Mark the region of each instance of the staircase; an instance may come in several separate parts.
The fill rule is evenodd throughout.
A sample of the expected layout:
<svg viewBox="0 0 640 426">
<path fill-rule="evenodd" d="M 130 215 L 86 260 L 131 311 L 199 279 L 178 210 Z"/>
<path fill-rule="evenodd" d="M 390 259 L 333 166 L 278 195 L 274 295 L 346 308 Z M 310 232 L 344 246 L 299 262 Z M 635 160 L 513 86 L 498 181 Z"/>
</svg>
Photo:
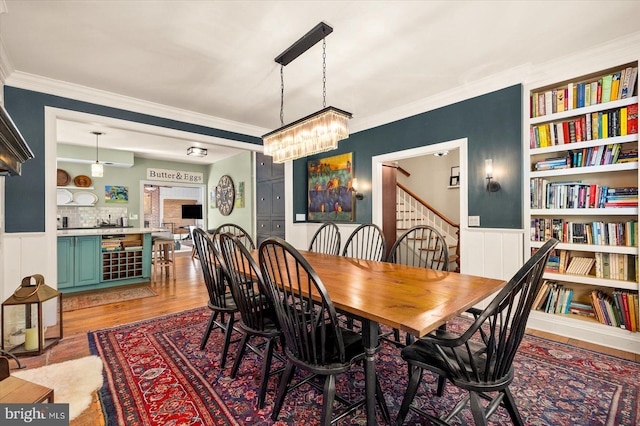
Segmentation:
<svg viewBox="0 0 640 426">
<path fill-rule="evenodd" d="M 398 236 L 402 235 L 405 231 L 414 226 L 419 225 L 427 225 L 431 226 L 439 231 L 445 239 L 448 245 L 449 259 L 449 271 L 460 272 L 459 251 L 459 237 L 460 225 L 453 222 L 417 196 L 402 184 L 396 183 L 396 230 Z"/>
</svg>

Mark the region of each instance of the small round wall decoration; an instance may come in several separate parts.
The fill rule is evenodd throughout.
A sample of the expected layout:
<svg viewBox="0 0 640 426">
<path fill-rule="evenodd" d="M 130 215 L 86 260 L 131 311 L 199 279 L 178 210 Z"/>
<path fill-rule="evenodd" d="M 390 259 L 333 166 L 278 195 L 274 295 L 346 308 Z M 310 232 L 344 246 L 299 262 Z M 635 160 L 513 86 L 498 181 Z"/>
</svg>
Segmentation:
<svg viewBox="0 0 640 426">
<path fill-rule="evenodd" d="M 234 184 L 230 176 L 225 175 L 220 178 L 217 188 L 216 186 L 216 193 L 217 205 L 219 210 L 222 215 L 227 216 L 231 213 L 234 207 L 235 199 L 235 189 Z"/>
</svg>

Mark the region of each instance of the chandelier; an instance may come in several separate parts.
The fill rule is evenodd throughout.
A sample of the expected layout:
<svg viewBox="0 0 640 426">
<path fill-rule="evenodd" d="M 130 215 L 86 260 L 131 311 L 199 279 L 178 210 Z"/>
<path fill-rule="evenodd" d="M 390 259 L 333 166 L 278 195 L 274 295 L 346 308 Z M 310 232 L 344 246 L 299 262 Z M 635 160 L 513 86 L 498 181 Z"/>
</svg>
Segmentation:
<svg viewBox="0 0 640 426">
<path fill-rule="evenodd" d="M 281 94 L 280 115 L 281 127 L 263 136 L 264 154 L 271 156 L 274 163 L 280 163 L 338 148 L 338 141 L 349 137 L 348 126 L 348 120 L 352 117 L 350 113 L 331 106 L 326 107 L 326 42 L 325 37 L 334 30 L 322 21 L 274 60 L 281 65 L 280 71 L 281 77 Z M 284 67 L 315 44 L 322 39 L 323 42 L 323 109 L 284 126 Z"/>
</svg>

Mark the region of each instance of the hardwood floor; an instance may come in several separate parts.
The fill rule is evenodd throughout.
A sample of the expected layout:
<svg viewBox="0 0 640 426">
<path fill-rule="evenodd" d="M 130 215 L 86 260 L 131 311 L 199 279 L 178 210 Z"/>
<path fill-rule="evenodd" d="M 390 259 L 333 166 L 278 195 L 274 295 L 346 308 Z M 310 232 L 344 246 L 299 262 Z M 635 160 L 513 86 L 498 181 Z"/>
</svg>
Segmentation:
<svg viewBox="0 0 640 426">
<path fill-rule="evenodd" d="M 21 363 L 31 368 L 83 357 L 90 355 L 87 336 L 87 332 L 177 312 L 206 305 L 208 297 L 203 283 L 198 259 L 191 259 L 191 252 L 181 252 L 176 255 L 176 279 L 160 276 L 155 283 L 150 283 L 150 287 L 159 295 L 157 296 L 66 312 L 63 316 L 64 330 L 64 337 L 61 342 L 42 355 L 38 356 L 20 358 Z M 535 330 L 527 330 L 531 334 L 635 361 L 640 363 L 640 355 L 633 354 Z M 80 417 L 71 422 L 71 426 L 86 426 L 105 425 L 97 395 L 94 395 L 94 402 Z"/>
</svg>

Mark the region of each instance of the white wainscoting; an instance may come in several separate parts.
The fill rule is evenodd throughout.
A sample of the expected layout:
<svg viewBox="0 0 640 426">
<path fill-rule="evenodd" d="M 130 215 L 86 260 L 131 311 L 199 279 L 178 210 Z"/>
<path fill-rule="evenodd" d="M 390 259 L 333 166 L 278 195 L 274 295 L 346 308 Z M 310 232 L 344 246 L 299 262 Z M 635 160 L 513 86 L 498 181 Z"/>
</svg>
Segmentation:
<svg viewBox="0 0 640 426">
<path fill-rule="evenodd" d="M 3 254 L 2 277 L 3 283 L 0 298 L 2 302 L 12 295 L 15 289 L 20 285 L 22 278 L 36 274 L 44 275 L 45 284 L 53 288 L 57 288 L 57 264 L 56 255 L 57 251 L 56 238 L 47 237 L 45 233 L 6 233 L 2 235 Z"/>
</svg>

